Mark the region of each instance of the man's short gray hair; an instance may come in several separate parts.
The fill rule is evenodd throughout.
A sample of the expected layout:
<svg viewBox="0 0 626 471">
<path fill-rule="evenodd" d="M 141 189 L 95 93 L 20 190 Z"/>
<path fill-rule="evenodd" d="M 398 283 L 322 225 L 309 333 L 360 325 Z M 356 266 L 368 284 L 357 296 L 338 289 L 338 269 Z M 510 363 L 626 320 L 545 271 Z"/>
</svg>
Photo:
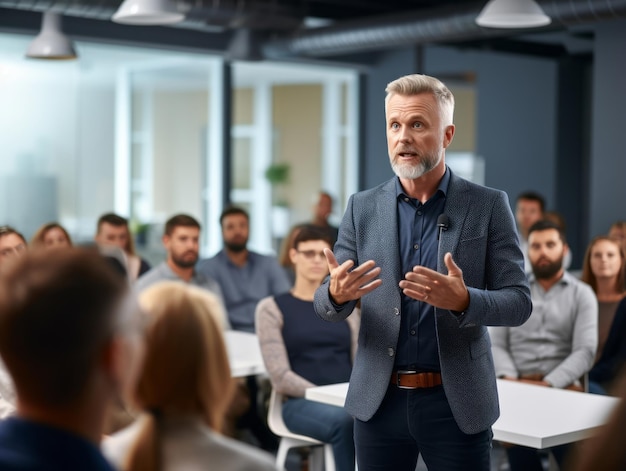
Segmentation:
<svg viewBox="0 0 626 471">
<path fill-rule="evenodd" d="M 425 93 L 431 93 L 438 101 L 444 125 L 449 125 L 453 124 L 454 105 L 454 97 L 451 91 L 439 80 L 431 76 L 420 74 L 410 74 L 399 78 L 389 83 L 385 90 L 387 94 L 385 100 L 386 104 L 391 96 L 396 95 L 410 96 Z"/>
</svg>

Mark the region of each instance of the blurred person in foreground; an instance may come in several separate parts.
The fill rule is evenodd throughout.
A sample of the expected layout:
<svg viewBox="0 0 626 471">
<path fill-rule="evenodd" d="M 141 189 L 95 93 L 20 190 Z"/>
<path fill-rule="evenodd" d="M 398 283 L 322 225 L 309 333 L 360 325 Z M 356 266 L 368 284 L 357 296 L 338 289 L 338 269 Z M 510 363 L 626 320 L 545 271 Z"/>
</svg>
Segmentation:
<svg viewBox="0 0 626 471">
<path fill-rule="evenodd" d="M 154 471 L 168 471 L 210 469 L 229 471 L 276 471 L 272 456 L 247 445 L 220 435 L 223 419 L 231 398 L 233 387 L 225 344 L 221 331 L 225 316 L 221 303 L 214 295 L 202 289 L 167 280 L 152 286 L 140 294 L 140 303 L 148 316 L 148 326 L 145 334 L 146 350 L 145 360 L 132 396 L 134 404 L 143 412 L 135 423 L 105 440 L 103 446 L 104 453 L 123 471 L 147 470 Z"/>
<path fill-rule="evenodd" d="M 61 251 L 41 251 L 30 253 L 0 276 L 0 352 L 14 381 L 17 394 L 17 415 L 0 422 L 0 467 L 3 471 L 16 470 L 59 471 L 74 470 L 113 471 L 98 447 L 107 413 L 112 401 L 132 385 L 142 354 L 141 320 L 136 303 L 127 291 L 127 286 L 98 253 L 85 250 L 69 249 Z"/>
<path fill-rule="evenodd" d="M 529 318 L 531 306 L 528 283 L 523 268 L 523 259 L 508 198 L 504 192 L 476 185 L 455 175 L 445 162 L 445 152 L 454 137 L 454 97 L 448 88 L 435 78 L 414 73 L 387 84 L 385 103 L 386 130 L 389 158 L 395 177 L 374 188 L 351 195 L 333 251 L 325 249 L 331 275 L 315 293 L 316 314 L 329 321 L 339 321 L 349 316 L 360 298 L 362 312 L 358 346 L 345 405 L 346 411 L 355 417 L 354 434 L 359 471 L 381 470 L 414 471 L 420 453 L 430 471 L 489 471 L 492 427 L 499 414 L 497 389 L 487 325 L 520 325 Z"/>
<path fill-rule="evenodd" d="M 256 310 L 256 327 L 262 354 L 273 388 L 287 398 L 282 407 L 282 417 L 289 431 L 332 444 L 337 471 L 352 471 L 355 465 L 353 433 L 353 418 L 341 407 L 319 403 L 305 399 L 305 388 L 348 381 L 357 347 L 357 337 L 360 318 L 358 314 L 351 315 L 343 322 L 329 323 L 322 320 L 315 314 L 313 299 L 315 291 L 328 274 L 328 268 L 323 250 L 331 248 L 332 240 L 328 232 L 316 226 L 305 226 L 300 229 L 289 252 L 295 271 L 295 284 L 290 291 L 260 300 Z"/>
<path fill-rule="evenodd" d="M 43 225 L 39 228 L 31 239 L 30 244 L 31 248 L 67 248 L 72 246 L 72 241 L 67 231 L 59 224 L 55 222 L 51 222 Z"/>
</svg>

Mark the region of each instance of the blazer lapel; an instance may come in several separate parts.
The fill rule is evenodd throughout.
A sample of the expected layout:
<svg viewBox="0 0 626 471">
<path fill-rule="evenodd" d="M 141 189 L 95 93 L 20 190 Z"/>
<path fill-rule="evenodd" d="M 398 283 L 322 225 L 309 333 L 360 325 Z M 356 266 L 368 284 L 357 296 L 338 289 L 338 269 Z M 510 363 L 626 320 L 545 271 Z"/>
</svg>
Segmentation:
<svg viewBox="0 0 626 471">
<path fill-rule="evenodd" d="M 450 180 L 444 208 L 444 213 L 448 216 L 449 220 L 448 230 L 442 232 L 439 242 L 437 271 L 447 275 L 447 269 L 444 262 L 444 256 L 447 252 L 451 252 L 454 257 L 454 252 L 459 243 L 460 238 L 464 222 L 472 203 L 471 199 L 471 195 L 464 180 L 458 177 L 451 171 Z"/>
</svg>

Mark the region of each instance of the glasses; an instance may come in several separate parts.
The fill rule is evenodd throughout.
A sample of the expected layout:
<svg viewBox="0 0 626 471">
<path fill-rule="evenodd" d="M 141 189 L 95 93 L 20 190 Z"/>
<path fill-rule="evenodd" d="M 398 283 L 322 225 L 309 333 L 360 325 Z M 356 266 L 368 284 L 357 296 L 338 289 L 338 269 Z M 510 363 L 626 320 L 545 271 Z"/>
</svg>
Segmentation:
<svg viewBox="0 0 626 471">
<path fill-rule="evenodd" d="M 320 259 L 324 260 L 325 259 L 325 255 L 323 251 L 308 250 L 300 251 L 298 249 L 297 253 L 301 254 L 307 259 L 311 260 L 315 258 L 317 255 Z"/>
<path fill-rule="evenodd" d="M 4 257 L 3 258 L 21 254 L 23 252 L 25 252 L 26 248 L 26 244 L 20 244 L 14 247 L 10 247 L 6 248 L 1 251 L 0 252 L 0 257 Z"/>
</svg>

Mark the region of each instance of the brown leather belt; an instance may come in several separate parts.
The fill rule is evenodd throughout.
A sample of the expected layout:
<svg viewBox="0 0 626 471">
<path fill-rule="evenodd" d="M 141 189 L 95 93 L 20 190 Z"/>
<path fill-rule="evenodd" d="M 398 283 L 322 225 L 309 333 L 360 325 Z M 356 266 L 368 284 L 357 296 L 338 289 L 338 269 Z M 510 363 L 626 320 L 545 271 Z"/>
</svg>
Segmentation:
<svg viewBox="0 0 626 471">
<path fill-rule="evenodd" d="M 390 383 L 402 389 L 408 389 L 429 388 L 441 385 L 442 381 L 441 374 L 434 372 L 423 372 L 419 373 L 415 371 L 405 370 L 400 370 L 392 372 Z"/>
</svg>

